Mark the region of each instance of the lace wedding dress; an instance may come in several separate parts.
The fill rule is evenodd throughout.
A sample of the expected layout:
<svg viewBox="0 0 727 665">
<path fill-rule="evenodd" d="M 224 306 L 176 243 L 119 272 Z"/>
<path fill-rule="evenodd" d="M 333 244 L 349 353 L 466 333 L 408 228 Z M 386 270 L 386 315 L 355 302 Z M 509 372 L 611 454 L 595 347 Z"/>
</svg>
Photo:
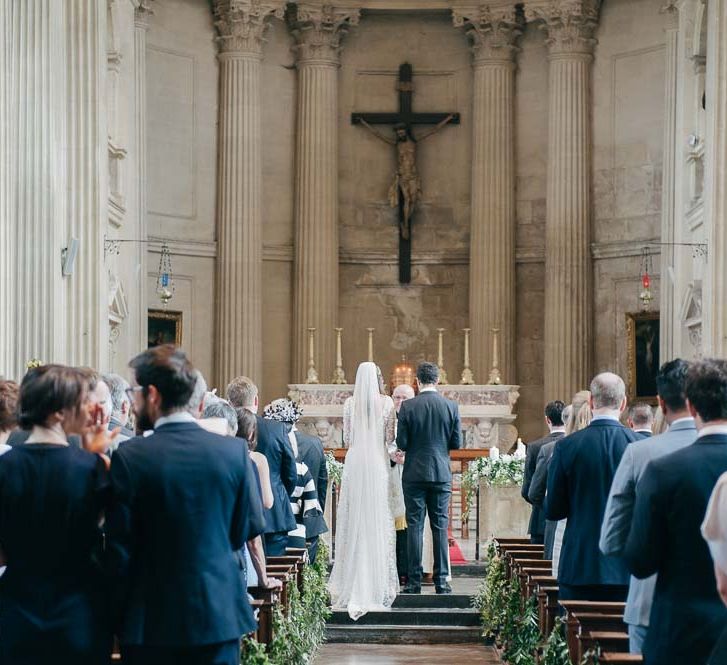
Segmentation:
<svg viewBox="0 0 727 665">
<path fill-rule="evenodd" d="M 367 362 L 360 365 L 357 373 L 354 394 L 344 405 L 344 441 L 348 448 L 344 467 L 337 513 L 337 528 L 335 542 L 334 564 L 328 585 L 334 609 L 345 609 L 354 621 L 370 611 L 389 609 L 396 598 L 398 588 L 395 528 L 389 502 L 389 460 L 387 449 L 394 441 L 395 421 L 395 408 L 391 398 L 380 394 L 375 364 Z"/>
</svg>

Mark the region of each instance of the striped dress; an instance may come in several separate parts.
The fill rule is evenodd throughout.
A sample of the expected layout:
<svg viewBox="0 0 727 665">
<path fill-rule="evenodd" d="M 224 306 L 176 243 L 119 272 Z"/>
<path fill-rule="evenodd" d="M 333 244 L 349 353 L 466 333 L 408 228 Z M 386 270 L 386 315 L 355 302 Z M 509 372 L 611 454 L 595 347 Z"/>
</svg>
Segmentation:
<svg viewBox="0 0 727 665">
<path fill-rule="evenodd" d="M 294 491 L 290 498 L 292 511 L 296 521 L 296 528 L 288 532 L 288 541 L 287 546 L 293 548 L 306 548 L 306 531 L 305 522 L 306 518 L 312 515 L 321 515 L 322 511 L 319 501 L 314 481 L 306 464 L 299 460 L 297 441 L 293 429 L 288 435 L 296 457 L 297 479 Z"/>
</svg>

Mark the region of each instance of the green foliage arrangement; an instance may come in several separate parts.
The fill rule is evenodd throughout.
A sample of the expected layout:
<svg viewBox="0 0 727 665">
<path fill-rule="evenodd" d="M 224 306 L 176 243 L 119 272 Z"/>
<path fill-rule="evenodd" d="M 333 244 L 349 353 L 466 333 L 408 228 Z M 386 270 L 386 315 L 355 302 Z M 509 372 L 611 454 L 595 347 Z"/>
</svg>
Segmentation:
<svg viewBox="0 0 727 665">
<path fill-rule="evenodd" d="M 504 624 L 506 611 L 505 604 L 505 597 L 506 587 L 504 562 L 497 554 L 494 543 L 489 543 L 487 559 L 488 561 L 486 577 L 480 585 L 473 601 L 473 606 L 479 610 L 483 628 L 483 636 L 488 639 L 495 639 L 501 631 Z"/>
<path fill-rule="evenodd" d="M 542 665 L 570 665 L 570 661 L 567 643 L 565 637 L 565 632 L 564 623 L 561 617 L 556 617 L 554 627 L 546 642 L 545 648 L 540 663 Z"/>
<path fill-rule="evenodd" d="M 326 465 L 328 474 L 329 482 L 334 484 L 340 489 L 342 479 L 344 464 L 337 461 L 332 452 L 327 452 L 325 455 Z"/>
<path fill-rule="evenodd" d="M 462 474 L 461 484 L 464 491 L 466 508 L 463 512 L 463 521 L 468 518 L 472 503 L 472 498 L 479 487 L 480 481 L 484 480 L 489 486 L 500 487 L 521 486 L 524 476 L 525 458 L 518 455 L 510 455 L 506 454 L 495 457 L 481 457 L 471 462 L 466 472 Z"/>
<path fill-rule="evenodd" d="M 536 665 L 535 654 L 541 637 L 538 622 L 537 605 L 535 597 L 531 595 L 522 614 L 515 622 L 514 629 L 506 647 L 505 658 L 512 665 Z"/>
</svg>

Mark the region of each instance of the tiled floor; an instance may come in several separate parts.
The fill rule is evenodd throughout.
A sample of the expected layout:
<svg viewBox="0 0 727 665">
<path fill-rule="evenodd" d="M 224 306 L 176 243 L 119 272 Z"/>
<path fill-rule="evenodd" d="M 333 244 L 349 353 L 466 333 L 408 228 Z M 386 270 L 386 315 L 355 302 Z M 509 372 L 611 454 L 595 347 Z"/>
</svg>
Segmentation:
<svg viewBox="0 0 727 665">
<path fill-rule="evenodd" d="M 312 665 L 444 665 L 465 663 L 469 665 L 497 665 L 501 662 L 493 648 L 482 645 L 419 645 L 413 646 L 354 644 L 332 644 L 324 645 Z"/>
</svg>

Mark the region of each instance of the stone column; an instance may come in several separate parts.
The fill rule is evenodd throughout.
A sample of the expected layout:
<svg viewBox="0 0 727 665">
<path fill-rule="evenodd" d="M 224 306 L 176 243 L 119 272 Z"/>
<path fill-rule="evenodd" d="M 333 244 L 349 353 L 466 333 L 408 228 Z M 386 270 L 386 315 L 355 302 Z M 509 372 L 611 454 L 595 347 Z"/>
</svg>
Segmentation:
<svg viewBox="0 0 727 665">
<path fill-rule="evenodd" d="M 64 336 L 66 325 L 64 314 L 64 290 L 61 280 L 61 250 L 67 242 L 64 231 L 64 175 L 65 75 L 64 50 L 64 3 L 41 0 L 26 0 L 21 2 L 4 3 L 9 37 L 3 40 L 3 74 L 6 86 L 4 98 L 8 132 L 6 145 L 8 170 L 5 182 L 7 200 L 3 205 L 11 225 L 7 238 L 2 231 L 6 250 L 12 254 L 10 287 L 14 294 L 8 318 L 4 320 L 3 345 L 7 344 L 6 365 L 0 369 L 9 377 L 20 378 L 29 359 L 38 358 L 46 362 L 64 360 Z"/>
<path fill-rule="evenodd" d="M 666 15 L 665 38 L 665 89 L 662 200 L 661 239 L 663 243 L 675 243 L 675 210 L 677 135 L 676 131 L 677 113 L 678 40 L 679 20 L 679 13 L 675 0 L 669 0 L 660 11 Z M 674 358 L 675 339 L 674 324 L 678 325 L 678 305 L 675 301 L 674 285 L 669 270 L 670 266 L 674 270 L 675 247 L 662 246 L 661 251 L 660 289 L 661 293 L 660 362 Z"/>
<path fill-rule="evenodd" d="M 147 34 L 152 13 L 150 0 L 142 0 L 134 15 L 134 66 L 135 100 L 134 112 L 135 122 L 136 192 L 136 237 L 142 241 L 147 240 L 147 207 L 146 184 L 147 150 L 146 137 L 147 108 L 146 93 L 147 88 L 146 69 L 146 54 Z M 137 316 L 137 329 L 131 332 L 135 339 L 134 348 L 142 349 L 146 346 L 148 333 L 146 288 L 147 274 L 147 245 L 141 241 L 135 248 L 139 284 L 135 296 Z"/>
<path fill-rule="evenodd" d="M 592 304 L 590 239 L 591 199 L 591 73 L 599 0 L 559 0 L 525 8 L 527 17 L 542 21 L 546 32 L 549 57 L 549 115 L 547 180 L 544 380 L 544 399 L 569 401 L 575 392 L 588 387 L 591 377 Z"/>
<path fill-rule="evenodd" d="M 108 215 L 107 204 L 108 136 L 105 107 L 107 54 L 106 42 L 107 26 L 106 5 L 95 0 L 65 0 L 66 46 L 66 118 L 67 149 L 66 164 L 68 237 L 78 238 L 79 244 L 73 275 L 66 281 L 66 297 L 67 363 L 88 366 L 105 371 L 109 361 L 108 334 L 108 278 L 104 265 L 104 232 Z"/>
<path fill-rule="evenodd" d="M 359 11 L 300 1 L 289 17 L 290 28 L 296 40 L 298 78 L 297 101 L 297 133 L 295 187 L 295 241 L 293 351 L 293 381 L 305 380 L 307 363 L 307 327 L 317 328 L 316 363 L 321 377 L 327 380 L 332 374 L 335 349 L 335 328 L 338 323 L 338 114 L 338 74 L 341 40 L 348 27 L 358 22 Z"/>
<path fill-rule="evenodd" d="M 223 389 L 231 379 L 240 374 L 249 375 L 259 386 L 263 381 L 262 358 L 262 160 L 260 73 L 265 30 L 271 14 L 283 17 L 284 1 L 236 0 L 217 0 L 214 7 L 215 24 L 219 34 L 219 96 L 217 226 L 218 248 L 217 275 L 216 380 Z"/>
<path fill-rule="evenodd" d="M 8 3 L 4 2 L 0 4 L 0 34 L 5 37 L 0 45 L 0 321 L 9 322 L 13 320 L 15 285 L 14 256 L 16 226 L 10 215 L 11 174 L 10 169 L 10 143 L 12 132 L 10 132 L 10 53 L 11 43 L 9 37 L 11 33 L 10 8 Z M 9 325 L 2 325 L 0 329 L 0 375 L 12 376 L 10 372 L 12 358 L 11 343 L 14 338 L 14 332 Z"/>
<path fill-rule="evenodd" d="M 727 34 L 727 0 L 709 0 L 707 22 L 708 30 L 707 40 L 706 87 L 707 113 L 705 171 L 705 220 L 708 230 L 708 253 L 704 301 L 704 356 L 727 358 L 727 102 L 727 44 L 724 39 Z"/>
<path fill-rule="evenodd" d="M 500 369 L 504 383 L 515 383 L 515 225 L 514 110 L 513 104 L 516 40 L 521 32 L 520 20 L 514 7 L 492 9 L 487 3 L 469 10 L 454 10 L 454 25 L 464 26 L 473 48 L 473 135 L 469 300 L 469 319 L 472 330 L 472 364 L 475 380 L 480 383 L 486 382 L 492 365 L 492 328 L 500 328 Z"/>
</svg>

